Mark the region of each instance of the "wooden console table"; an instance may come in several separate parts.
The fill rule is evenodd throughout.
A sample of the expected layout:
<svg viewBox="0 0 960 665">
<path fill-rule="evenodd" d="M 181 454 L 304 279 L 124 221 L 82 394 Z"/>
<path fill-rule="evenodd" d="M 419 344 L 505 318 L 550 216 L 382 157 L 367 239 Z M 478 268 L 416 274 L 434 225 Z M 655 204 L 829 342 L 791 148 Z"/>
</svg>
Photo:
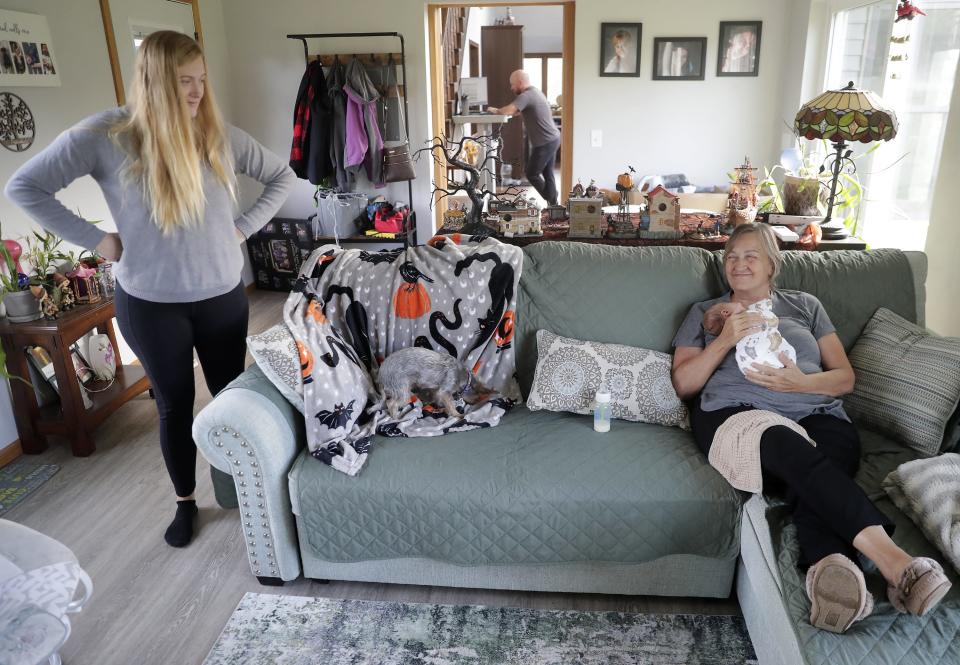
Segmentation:
<svg viewBox="0 0 960 665">
<path fill-rule="evenodd" d="M 92 407 L 84 408 L 81 390 L 70 354 L 70 345 L 95 328 L 100 333 L 107 334 L 119 362 L 119 352 L 113 327 L 114 303 L 111 297 L 93 305 L 80 305 L 52 320 L 43 319 L 27 323 L 12 323 L 5 319 L 0 320 L 0 337 L 5 351 L 8 374 L 30 381 L 26 346 L 40 346 L 46 349 L 52 360 L 59 389 L 60 402 L 42 408 L 38 406 L 34 389 L 22 381 L 10 380 L 16 424 L 24 454 L 38 454 L 47 448 L 46 435 L 55 434 L 70 438 L 74 456 L 89 456 L 96 449 L 91 433 L 102 421 L 133 397 L 151 388 L 142 366 L 136 365 L 118 366 L 114 383 L 102 392 L 91 392 Z M 91 384 L 91 390 L 103 389 L 105 382 Z"/>
</svg>

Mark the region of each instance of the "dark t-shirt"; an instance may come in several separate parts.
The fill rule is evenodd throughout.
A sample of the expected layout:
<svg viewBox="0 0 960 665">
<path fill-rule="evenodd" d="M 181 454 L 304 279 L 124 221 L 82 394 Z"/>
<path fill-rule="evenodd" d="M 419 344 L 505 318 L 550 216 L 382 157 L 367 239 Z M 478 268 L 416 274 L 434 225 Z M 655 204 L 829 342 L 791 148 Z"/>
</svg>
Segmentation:
<svg viewBox="0 0 960 665">
<path fill-rule="evenodd" d="M 560 133 L 553 121 L 552 112 L 549 104 L 542 92 L 534 87 L 529 87 L 518 95 L 513 102 L 514 106 L 521 112 L 525 128 L 532 147 L 538 147 L 560 138 Z"/>
<path fill-rule="evenodd" d="M 705 384 L 701 394 L 701 407 L 706 411 L 714 411 L 722 408 L 745 405 L 774 412 L 796 421 L 813 414 L 827 414 L 849 421 L 840 399 L 821 394 L 777 392 L 750 382 L 740 370 L 735 358 L 735 350 L 731 350 Z M 787 290 L 773 290 L 772 297 L 774 314 L 779 318 L 779 332 L 796 350 L 798 368 L 806 374 L 823 372 L 818 339 L 836 331 L 818 298 L 804 292 Z M 730 302 L 730 291 L 718 298 L 694 304 L 675 336 L 672 346 L 703 348 L 717 337 L 704 330 L 702 323 L 705 311 L 718 302 Z"/>
</svg>

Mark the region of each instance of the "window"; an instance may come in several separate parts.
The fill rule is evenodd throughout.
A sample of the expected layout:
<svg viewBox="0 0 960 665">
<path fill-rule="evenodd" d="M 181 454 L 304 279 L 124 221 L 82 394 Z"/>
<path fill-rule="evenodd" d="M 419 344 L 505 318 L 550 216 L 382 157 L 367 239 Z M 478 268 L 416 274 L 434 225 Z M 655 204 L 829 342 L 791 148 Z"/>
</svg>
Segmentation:
<svg viewBox="0 0 960 665">
<path fill-rule="evenodd" d="M 524 70 L 529 74 L 531 85 L 540 89 L 544 94 L 551 105 L 557 105 L 557 99 L 562 93 L 563 68 L 561 54 L 543 53 L 527 53 L 524 58 Z"/>
<path fill-rule="evenodd" d="M 836 89 L 854 80 L 858 87 L 877 92 L 897 115 L 900 125 L 896 138 L 857 160 L 858 173 L 865 190 L 865 203 L 861 208 L 860 231 L 871 246 L 920 250 L 924 248 L 931 204 L 960 49 L 960 0 L 931 0 L 921 3 L 926 15 L 895 23 L 896 0 L 878 0 L 843 9 L 836 8 L 853 2 L 835 2 L 826 77 L 826 89 Z M 856 146 L 855 151 L 862 155 L 873 146 Z"/>
</svg>

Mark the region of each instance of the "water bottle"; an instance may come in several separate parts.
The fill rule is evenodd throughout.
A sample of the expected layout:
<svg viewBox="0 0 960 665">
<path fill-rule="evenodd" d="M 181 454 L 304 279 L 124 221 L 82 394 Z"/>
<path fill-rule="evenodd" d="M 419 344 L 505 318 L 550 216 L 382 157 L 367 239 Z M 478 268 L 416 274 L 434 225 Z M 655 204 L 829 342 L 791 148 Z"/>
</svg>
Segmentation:
<svg viewBox="0 0 960 665">
<path fill-rule="evenodd" d="M 597 432 L 608 432 L 610 429 L 611 415 L 611 393 L 602 385 L 595 394 L 594 409 L 594 430 Z"/>
</svg>

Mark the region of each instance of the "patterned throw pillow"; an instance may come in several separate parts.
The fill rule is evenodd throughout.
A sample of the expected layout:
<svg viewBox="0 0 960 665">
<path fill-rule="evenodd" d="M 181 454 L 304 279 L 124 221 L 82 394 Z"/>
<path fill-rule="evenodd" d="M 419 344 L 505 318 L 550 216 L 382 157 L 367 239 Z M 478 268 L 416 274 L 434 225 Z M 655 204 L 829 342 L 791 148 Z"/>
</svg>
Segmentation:
<svg viewBox="0 0 960 665">
<path fill-rule="evenodd" d="M 856 376 L 855 391 L 844 399 L 844 406 L 850 416 L 860 424 L 899 439 L 911 448 L 927 456 L 937 455 L 942 445 L 946 424 L 960 401 L 960 338 L 940 337 L 884 308 L 878 308 L 849 354 Z"/>
<path fill-rule="evenodd" d="M 527 403 L 529 410 L 562 411 L 583 414 L 591 414 L 596 390 L 604 383 L 611 394 L 612 414 L 615 418 L 687 428 L 687 409 L 677 396 L 671 382 L 671 358 L 668 354 L 630 346 L 583 341 L 562 337 L 546 330 L 538 330 L 537 335 L 538 358 L 533 385 Z"/>
<path fill-rule="evenodd" d="M 303 388 L 299 364 L 299 357 L 294 338 L 285 324 L 281 323 L 259 334 L 247 336 L 247 347 L 255 361 L 264 374 L 283 396 L 287 399 L 302 413 L 304 408 Z"/>
</svg>

